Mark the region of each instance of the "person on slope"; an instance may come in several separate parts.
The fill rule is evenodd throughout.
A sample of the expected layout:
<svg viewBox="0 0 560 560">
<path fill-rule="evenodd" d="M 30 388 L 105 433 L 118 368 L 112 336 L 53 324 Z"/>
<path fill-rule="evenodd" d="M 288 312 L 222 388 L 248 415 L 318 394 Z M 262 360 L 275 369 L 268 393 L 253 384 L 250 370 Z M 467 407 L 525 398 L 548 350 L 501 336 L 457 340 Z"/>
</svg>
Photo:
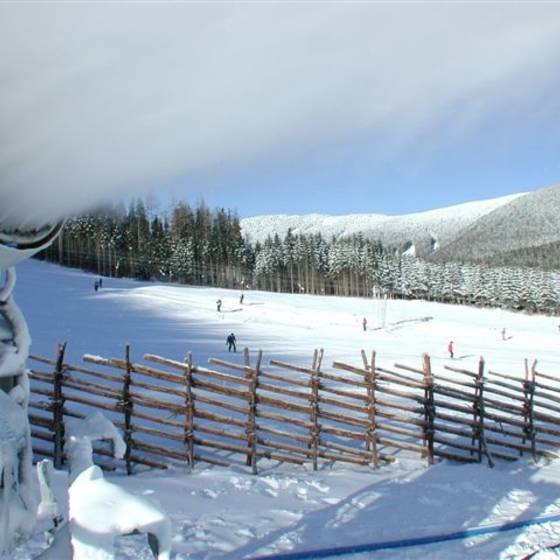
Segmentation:
<svg viewBox="0 0 560 560">
<path fill-rule="evenodd" d="M 505 327 L 501 330 L 502 340 L 506 340 L 506 329 Z"/>
<path fill-rule="evenodd" d="M 233 352 L 236 352 L 236 338 L 233 332 L 227 337 L 226 342 L 227 346 L 228 344 L 228 352 L 231 352 L 233 347 Z"/>
<path fill-rule="evenodd" d="M 221 310 L 222 304 L 222 300 L 220 299 L 219 298 L 216 302 L 217 311 L 220 312 Z"/>
<path fill-rule="evenodd" d="M 244 302 L 244 294 L 242 293 L 240 297 L 240 298 L 239 302 L 242 306 Z"/>
<path fill-rule="evenodd" d="M 454 344 L 452 340 L 451 340 L 448 345 L 448 350 L 451 360 L 454 356 Z"/>
<path fill-rule="evenodd" d="M 364 317 L 362 321 L 363 330 L 366 331 L 367 329 L 367 319 Z"/>
</svg>

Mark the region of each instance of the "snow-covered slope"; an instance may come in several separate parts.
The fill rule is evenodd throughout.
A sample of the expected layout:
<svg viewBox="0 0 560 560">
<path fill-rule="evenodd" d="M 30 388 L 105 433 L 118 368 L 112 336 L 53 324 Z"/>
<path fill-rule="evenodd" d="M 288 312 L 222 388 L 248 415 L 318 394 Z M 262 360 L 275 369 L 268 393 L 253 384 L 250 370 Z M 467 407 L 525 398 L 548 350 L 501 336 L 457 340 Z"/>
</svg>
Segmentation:
<svg viewBox="0 0 560 560">
<path fill-rule="evenodd" d="M 241 345 L 264 349 L 266 361 L 270 356 L 309 366 L 313 347 L 325 346 L 327 367 L 334 357 L 360 363 L 359 349 L 377 349 L 379 365 L 395 363 L 419 364 L 421 351 L 430 351 L 434 368 L 449 363 L 445 349 L 450 336 L 456 342 L 457 360 L 468 369 L 475 368 L 481 352 L 492 369 L 522 375 L 524 357 L 539 358 L 539 368 L 553 375 L 560 369 L 556 318 L 414 301 L 390 301 L 387 306 L 387 329 L 362 331 L 361 321 L 365 315 L 374 328 L 380 311 L 376 300 L 281 294 L 248 291 L 241 309 L 237 291 L 107 279 L 101 292 L 93 292 L 94 275 L 34 261 L 21 264 L 16 296 L 27 316 L 33 338 L 32 352 L 53 356 L 58 341 L 67 340 L 69 361 L 77 363 L 84 352 L 113 356 L 122 355 L 124 341 L 131 343 L 134 360 L 144 352 L 156 352 L 181 360 L 187 350 L 193 350 L 195 361 L 204 364 L 210 355 L 230 359 L 225 346 L 226 333 L 235 332 Z M 172 519 L 174 559 L 240 559 L 270 553 L 366 543 L 433 535 L 560 512 L 560 465 L 557 460 L 535 464 L 527 457 L 514 464 L 500 463 L 493 470 L 484 465 L 457 466 L 443 463 L 428 469 L 417 460 L 409 461 L 397 454 L 397 463 L 374 472 L 367 468 L 325 463 L 316 474 L 302 467 L 272 465 L 256 477 L 241 469 L 197 466 L 192 474 L 176 469 L 114 479 L 135 495 L 152 497 Z M 548 545 L 560 542 L 559 523 L 547 523 L 515 531 L 407 549 L 378 551 L 374 558 L 387 559 L 398 557 L 455 560 L 489 558 L 519 558 Z M 144 536 L 123 538 L 117 541 L 117 558 L 124 560 L 147 560 L 151 557 Z M 34 559 L 44 546 L 44 537 L 39 531 L 36 538 L 13 553 L 12 560 Z M 506 325 L 512 340 L 503 341 L 499 331 Z M 223 299 L 223 314 L 215 311 L 215 299 Z M 68 560 L 68 556 L 58 555 L 55 560 Z"/>
<path fill-rule="evenodd" d="M 244 305 L 239 306 L 239 291 L 218 288 L 165 285 L 122 279 L 105 279 L 102 290 L 95 293 L 93 287 L 94 275 L 37 261 L 20 264 L 15 296 L 28 321 L 32 339 L 31 353 L 53 356 L 58 342 L 68 341 L 67 355 L 70 362 L 78 362 L 85 353 L 106 356 L 121 356 L 125 343 L 130 343 L 135 359 L 143 353 L 156 353 L 180 360 L 191 349 L 196 363 L 204 365 L 209 357 L 227 358 L 226 335 L 235 332 L 240 347 L 262 348 L 266 357 L 309 364 L 315 347 L 325 347 L 326 360 L 361 360 L 359 353 L 362 348 L 376 349 L 380 363 L 408 360 L 419 363 L 422 352 L 430 353 L 434 366 L 440 367 L 447 362 L 446 346 L 450 337 L 455 340 L 458 354 L 468 356 L 474 368 L 481 353 L 487 356 L 489 363 L 496 371 L 521 372 L 524 357 L 537 357 L 543 371 L 560 371 L 560 354 L 556 351 L 558 340 L 557 318 L 530 316 L 506 311 L 447 305 L 430 302 L 394 300 L 388 302 L 386 313 L 387 329 L 376 330 L 383 306 L 374 299 L 285 294 L 253 291 L 245 291 Z M 515 344 L 503 344 L 499 331 L 505 326 L 515 338 Z M 366 316 L 371 329 L 364 334 L 361 323 Z M 215 311 L 218 298 L 223 302 L 221 314 Z"/>
<path fill-rule="evenodd" d="M 379 240 L 385 245 L 400 246 L 411 244 L 428 250 L 450 243 L 459 233 L 473 224 L 483 216 L 519 198 L 524 198 L 525 192 L 492 199 L 472 202 L 424 212 L 394 216 L 378 214 L 354 214 L 343 216 L 332 216 L 316 214 L 304 215 L 269 215 L 246 218 L 241 221 L 242 231 L 252 242 L 263 241 L 269 236 L 277 234 L 282 238 L 290 228 L 294 234 L 310 234 L 319 232 L 326 238 L 334 237 L 339 238 L 361 233 L 371 238 Z"/>
<path fill-rule="evenodd" d="M 552 245 L 560 243 L 560 185 L 533 192 L 494 209 L 482 219 L 477 220 L 447 244 L 442 244 L 436 256 L 444 261 L 453 258 L 471 261 L 488 259 L 499 260 L 499 256 L 522 251 L 531 259 L 531 253 L 542 253 L 537 249 L 547 246 L 546 252 L 538 257 L 544 260 L 554 259 L 554 264 L 558 264 L 559 247 L 552 248 Z"/>
</svg>

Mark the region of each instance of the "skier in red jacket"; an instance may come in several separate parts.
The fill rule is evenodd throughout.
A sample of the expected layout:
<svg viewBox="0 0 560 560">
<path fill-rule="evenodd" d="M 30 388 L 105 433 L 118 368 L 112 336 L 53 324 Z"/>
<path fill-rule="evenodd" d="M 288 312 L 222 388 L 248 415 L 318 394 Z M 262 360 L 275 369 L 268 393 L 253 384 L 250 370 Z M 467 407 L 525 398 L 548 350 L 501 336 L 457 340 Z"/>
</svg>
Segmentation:
<svg viewBox="0 0 560 560">
<path fill-rule="evenodd" d="M 454 356 L 454 345 L 453 341 L 450 341 L 448 345 L 448 351 L 450 355 L 450 358 L 453 358 Z"/>
</svg>

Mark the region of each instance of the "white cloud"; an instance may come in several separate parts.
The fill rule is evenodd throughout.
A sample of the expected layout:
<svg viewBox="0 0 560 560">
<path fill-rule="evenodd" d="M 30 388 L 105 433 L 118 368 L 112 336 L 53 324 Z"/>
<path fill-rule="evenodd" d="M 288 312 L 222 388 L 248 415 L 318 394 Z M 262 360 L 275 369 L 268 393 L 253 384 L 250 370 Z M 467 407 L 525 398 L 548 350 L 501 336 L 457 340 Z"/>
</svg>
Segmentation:
<svg viewBox="0 0 560 560">
<path fill-rule="evenodd" d="M 513 4 L 241 3 L 62 3 L 0 3 L 0 223 L 38 222 L 78 210 L 118 193 L 147 188 L 181 177 L 231 169 L 304 152 L 310 147 L 343 140 L 358 134 L 378 134 L 394 143 L 432 122 L 451 105 L 474 98 L 479 115 L 506 108 L 514 91 L 517 99 L 525 99 L 546 85 L 546 76 L 558 75 L 560 48 L 560 4 Z"/>
</svg>

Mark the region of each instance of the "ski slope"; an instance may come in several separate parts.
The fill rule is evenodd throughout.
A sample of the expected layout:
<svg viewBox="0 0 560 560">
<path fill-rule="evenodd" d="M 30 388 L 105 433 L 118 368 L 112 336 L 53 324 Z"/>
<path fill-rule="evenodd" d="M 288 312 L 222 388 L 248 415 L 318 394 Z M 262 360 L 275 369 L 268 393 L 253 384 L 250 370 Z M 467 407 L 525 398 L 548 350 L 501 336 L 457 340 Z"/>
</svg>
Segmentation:
<svg viewBox="0 0 560 560">
<path fill-rule="evenodd" d="M 422 352 L 429 352 L 435 367 L 447 362 L 447 342 L 454 339 L 457 358 L 466 366 L 475 364 L 481 354 L 494 370 L 521 375 L 524 358 L 539 359 L 539 371 L 552 373 L 560 367 L 558 318 L 539 316 L 531 316 L 498 310 L 482 309 L 416 301 L 388 301 L 385 329 L 378 329 L 379 301 L 370 299 L 280 294 L 251 291 L 245 293 L 244 305 L 239 304 L 240 291 L 223 289 L 151 284 L 128 280 L 105 279 L 103 289 L 95 294 L 93 287 L 95 276 L 75 270 L 33 261 L 20 266 L 15 298 L 27 317 L 33 341 L 31 352 L 52 355 L 58 342 L 67 341 L 69 360 L 78 361 L 85 352 L 107 356 L 121 355 L 124 344 L 129 343 L 136 356 L 149 352 L 180 358 L 192 350 L 196 362 L 203 365 L 209 357 L 222 357 L 227 354 L 225 340 L 230 331 L 235 333 L 239 346 L 264 351 L 265 357 L 280 357 L 307 364 L 311 362 L 314 347 L 325 348 L 327 365 L 333 358 L 360 362 L 360 349 L 376 350 L 379 364 L 389 364 L 396 360 L 419 364 Z M 363 316 L 368 319 L 368 331 L 364 333 L 361 325 Z M 222 313 L 217 313 L 215 301 L 223 300 Z M 500 331 L 505 327 L 509 341 L 502 341 Z"/>
<path fill-rule="evenodd" d="M 455 340 L 456 361 L 473 369 L 481 353 L 493 370 L 521 375 L 524 358 L 539 359 L 539 370 L 553 375 L 560 370 L 558 319 L 422 302 L 389 301 L 386 316 L 386 328 L 379 328 L 380 306 L 375 300 L 247 292 L 243 306 L 239 305 L 240 292 L 221 289 L 152 284 L 126 280 L 104 279 L 104 288 L 95 294 L 92 275 L 35 261 L 21 265 L 15 295 L 27 317 L 33 339 L 32 352 L 52 356 L 57 342 L 68 341 L 68 360 L 77 363 L 83 353 L 121 357 L 124 343 L 131 343 L 133 358 L 149 351 L 179 359 L 191 349 L 196 363 L 204 364 L 210 356 L 227 357 L 225 338 L 230 331 L 236 334 L 239 346 L 263 350 L 265 362 L 272 357 L 309 365 L 314 347 L 324 347 L 326 367 L 335 358 L 360 364 L 359 350 L 376 350 L 380 366 L 398 362 L 419 366 L 421 352 L 429 352 L 435 369 L 448 362 L 446 349 L 449 339 Z M 419 461 L 400 460 L 375 472 L 368 469 L 324 464 L 317 474 L 305 468 L 284 465 L 265 468 L 257 478 L 242 470 L 200 466 L 190 475 L 179 470 L 145 473 L 131 477 L 115 476 L 129 491 L 155 499 L 172 518 L 175 559 L 244 558 L 283 552 L 424 536 L 560 513 L 560 462 L 534 464 L 526 458 L 512 464 L 457 466 L 445 462 L 428 469 Z M 560 527 L 555 522 L 519 530 L 394 551 L 388 550 L 354 558 L 516 558 L 560 541 Z M 148 559 L 151 555 L 143 537 L 122 538 L 118 543 L 118 559 Z M 13 556 L 15 560 L 32 559 L 42 548 L 44 541 L 40 534 Z M 223 299 L 222 313 L 216 312 L 216 299 Z M 362 331 L 362 317 L 368 318 L 368 331 Z M 502 340 L 500 330 L 506 327 L 508 340 Z M 539 559 L 555 554 L 542 552 Z"/>
</svg>

